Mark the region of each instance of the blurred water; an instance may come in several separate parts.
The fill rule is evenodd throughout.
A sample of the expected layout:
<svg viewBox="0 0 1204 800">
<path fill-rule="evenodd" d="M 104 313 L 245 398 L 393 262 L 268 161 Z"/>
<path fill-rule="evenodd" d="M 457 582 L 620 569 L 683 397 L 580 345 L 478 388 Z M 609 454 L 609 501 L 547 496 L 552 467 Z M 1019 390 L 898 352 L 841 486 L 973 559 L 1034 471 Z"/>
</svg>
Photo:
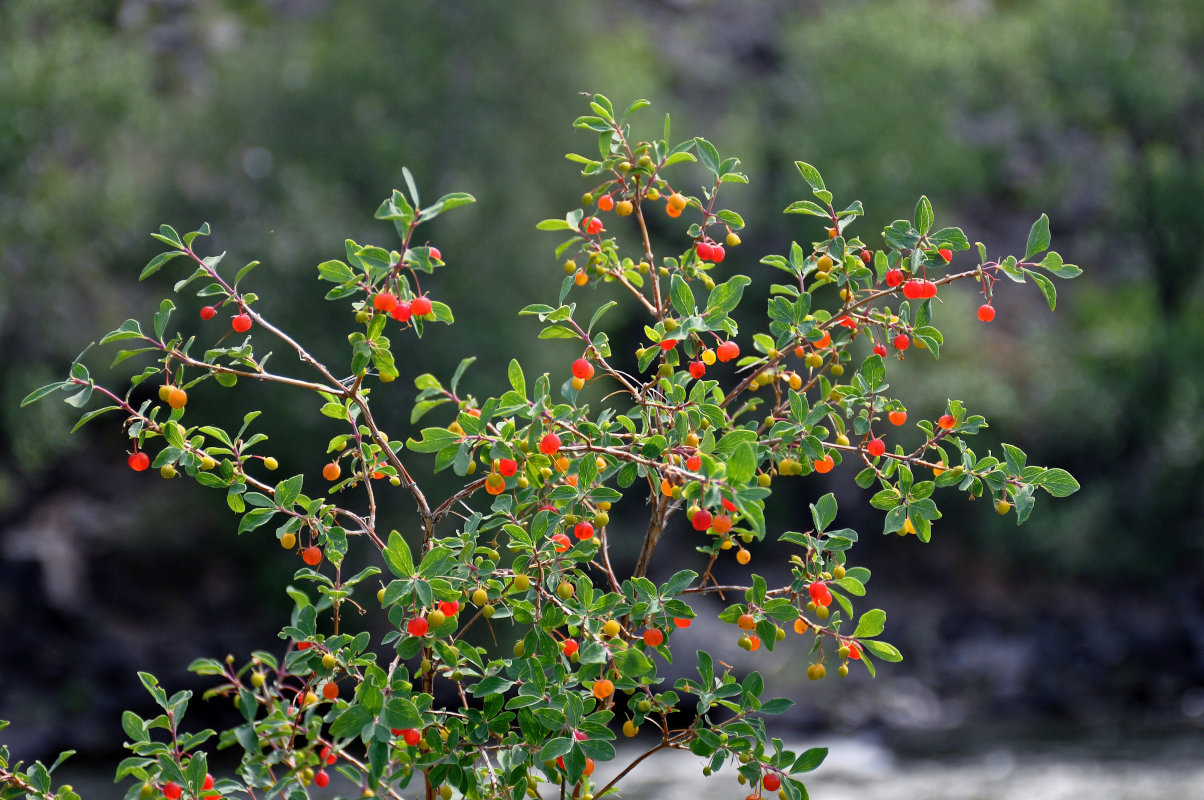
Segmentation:
<svg viewBox="0 0 1204 800">
<path fill-rule="evenodd" d="M 848 738 L 826 737 L 819 741 L 787 743 L 796 753 L 817 744 L 831 748 L 826 762 L 805 780 L 811 800 L 1096 800 L 1204 800 L 1204 743 L 1199 737 L 1163 738 L 1133 744 L 1096 746 L 1068 741 L 1047 744 L 1030 741 L 990 747 L 970 755 L 950 755 L 948 746 L 927 755 L 900 755 L 869 737 Z M 737 800 L 749 794 L 749 787 L 738 785 L 733 769 L 704 780 L 701 772 L 703 760 L 686 752 L 660 752 L 646 759 L 620 783 L 620 798 L 668 800 Z M 71 782 L 86 800 L 115 800 L 124 796 L 123 788 L 111 784 L 108 774 L 78 766 L 73 770 L 62 768 L 62 780 Z M 615 764 L 625 765 L 642 751 L 636 745 L 622 743 Z M 616 772 L 600 765 L 595 775 L 605 781 Z"/>
</svg>

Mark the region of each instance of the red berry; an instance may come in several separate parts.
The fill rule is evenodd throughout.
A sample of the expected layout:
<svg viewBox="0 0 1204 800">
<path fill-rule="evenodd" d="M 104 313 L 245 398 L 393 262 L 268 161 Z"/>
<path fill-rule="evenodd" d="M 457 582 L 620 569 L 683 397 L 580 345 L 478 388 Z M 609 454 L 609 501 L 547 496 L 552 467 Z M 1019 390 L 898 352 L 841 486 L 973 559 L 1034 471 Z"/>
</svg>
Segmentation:
<svg viewBox="0 0 1204 800">
<path fill-rule="evenodd" d="M 989 304 L 984 304 L 978 308 L 977 313 L 978 319 L 983 322 L 991 322 L 995 317 L 995 309 Z"/>
<path fill-rule="evenodd" d="M 309 649 L 314 646 L 312 642 L 304 641 L 299 641 L 295 644 L 298 651 L 303 651 Z"/>
<path fill-rule="evenodd" d="M 951 262 L 952 256 L 953 254 L 951 250 L 947 248 L 942 248 L 938 250 L 939 256 L 947 263 Z"/>
<path fill-rule="evenodd" d="M 516 474 L 518 465 L 516 460 L 508 458 L 503 458 L 499 460 L 498 467 L 498 472 L 504 477 L 511 477 Z"/>
<path fill-rule="evenodd" d="M 873 353 L 881 357 L 885 357 L 887 355 L 887 351 L 884 345 L 876 343 L 873 349 Z"/>
<path fill-rule="evenodd" d="M 324 770 L 318 770 L 314 776 L 314 783 L 317 787 L 322 788 L 326 787 L 329 784 L 330 780 L 329 774 Z"/>
<path fill-rule="evenodd" d="M 217 310 L 215 306 L 205 306 L 200 311 L 200 318 L 207 321 L 212 319 L 216 316 Z"/>
<path fill-rule="evenodd" d="M 725 362 L 733 360 L 739 356 L 739 345 L 732 340 L 728 340 L 719 345 L 716 349 L 716 354 L 719 361 Z"/>
<path fill-rule="evenodd" d="M 935 283 L 931 281 L 925 280 L 922 283 L 922 290 L 921 299 L 928 299 L 937 296 L 937 287 Z"/>
<path fill-rule="evenodd" d="M 902 351 L 907 349 L 910 344 L 910 339 L 906 334 L 900 333 L 893 339 L 892 343 L 895 349 Z"/>
<path fill-rule="evenodd" d="M 179 800 L 182 794 L 182 787 L 174 782 L 169 782 L 163 786 L 163 794 L 166 800 Z"/>
<path fill-rule="evenodd" d="M 826 607 L 830 605 L 832 601 L 832 595 L 824 583 L 812 583 L 808 588 L 808 592 L 812 602 L 819 606 Z"/>
<path fill-rule="evenodd" d="M 772 792 L 777 791 L 780 787 L 781 783 L 779 777 L 776 775 L 771 773 L 763 776 L 762 784 L 765 789 Z"/>
<path fill-rule="evenodd" d="M 725 498 L 720 501 L 727 512 L 736 512 L 737 508 L 735 504 L 731 501 Z"/>
<path fill-rule="evenodd" d="M 887 286 L 891 288 L 897 287 L 904 279 L 904 273 L 899 269 L 895 268 L 887 271 L 884 276 L 884 281 Z"/>
<path fill-rule="evenodd" d="M 725 250 L 723 246 L 719 244 L 715 244 L 712 249 L 712 261 L 717 264 L 722 262 L 725 257 Z"/>
<path fill-rule="evenodd" d="M 608 193 L 600 196 L 597 201 L 598 208 L 603 211 L 611 211 L 614 207 L 614 198 Z"/>
<path fill-rule="evenodd" d="M 243 333 L 249 330 L 252 326 L 252 321 L 249 315 L 245 313 L 241 313 L 232 317 L 231 322 L 232 329 L 238 333 Z"/>
<path fill-rule="evenodd" d="M 432 303 L 430 299 L 424 296 L 420 296 L 413 299 L 411 303 L 411 311 L 414 316 L 424 317 L 432 312 Z"/>
<path fill-rule="evenodd" d="M 940 427 L 947 430 L 952 429 L 955 425 L 955 418 L 949 414 L 944 414 L 937 420 Z"/>
<path fill-rule="evenodd" d="M 456 615 L 460 608 L 460 603 L 457 601 L 441 601 L 439 604 L 439 610 L 447 617 L 451 617 Z"/>
<path fill-rule="evenodd" d="M 202 791 L 207 791 L 212 789 L 214 785 L 214 777 L 210 774 L 206 774 L 202 787 Z"/>
<path fill-rule="evenodd" d="M 589 380 L 594 376 L 595 370 L 591 362 L 584 358 L 578 358 L 573 363 L 571 369 L 573 376 L 582 380 Z"/>
<path fill-rule="evenodd" d="M 565 640 L 562 646 L 562 651 L 566 657 L 570 657 L 579 650 L 579 646 L 576 640 L 570 638 Z"/>
<path fill-rule="evenodd" d="M 399 302 L 389 313 L 395 319 L 403 323 L 409 321 L 412 315 L 412 304 L 408 301 Z"/>
<path fill-rule="evenodd" d="M 664 642 L 664 634 L 659 629 L 653 628 L 648 628 L 643 635 L 643 640 L 646 645 L 654 647 L 659 646 Z"/>
<path fill-rule="evenodd" d="M 713 517 L 706 509 L 699 509 L 693 515 L 691 519 L 691 523 L 695 530 L 704 531 L 711 527 Z"/>
<path fill-rule="evenodd" d="M 694 361 L 690 363 L 688 368 L 691 375 L 695 380 L 700 379 L 705 375 L 706 369 L 706 365 L 701 361 Z"/>
<path fill-rule="evenodd" d="M 560 437 L 553 433 L 548 433 L 543 436 L 540 441 L 538 446 L 541 453 L 548 456 L 553 455 L 559 451 L 561 445 L 561 441 Z"/>
<path fill-rule="evenodd" d="M 328 765 L 332 765 L 337 761 L 337 757 L 333 752 L 329 746 L 324 746 L 320 753 L 320 761 Z"/>
<path fill-rule="evenodd" d="M 699 456 L 695 455 L 688 458 L 685 463 L 686 469 L 692 472 L 698 472 L 701 468 L 701 460 Z"/>
<path fill-rule="evenodd" d="M 906 298 L 911 299 L 920 299 L 923 295 L 924 291 L 923 282 L 920 280 L 909 280 L 904 284 L 903 291 Z"/>
<path fill-rule="evenodd" d="M 824 474 L 830 472 L 834 467 L 834 460 L 831 455 L 827 455 L 822 459 L 813 461 L 813 467 L 816 472 L 820 474 Z"/>
<path fill-rule="evenodd" d="M 596 217 L 589 217 L 582 222 L 583 229 L 587 234 L 592 235 L 600 233 L 603 229 L 603 223 Z"/>
<path fill-rule="evenodd" d="M 554 544 L 556 551 L 560 553 L 567 551 L 571 546 L 571 542 L 567 536 L 562 533 L 558 533 L 551 536 L 551 540 Z"/>
<path fill-rule="evenodd" d="M 862 250 L 859 255 L 864 264 L 868 264 L 872 261 L 873 257 L 871 251 L 867 250 Z"/>
<path fill-rule="evenodd" d="M 880 438 L 876 438 L 869 441 L 866 445 L 866 449 L 869 454 L 874 457 L 878 457 L 884 454 L 886 448 L 884 441 Z"/>
<path fill-rule="evenodd" d="M 859 660 L 861 657 L 861 646 L 855 642 L 849 642 L 848 645 L 850 651 L 849 658 L 853 660 Z"/>
<path fill-rule="evenodd" d="M 578 522 L 574 529 L 574 536 L 580 540 L 589 540 L 594 534 L 594 526 L 589 522 Z"/>
<path fill-rule="evenodd" d="M 424 616 L 411 619 L 407 624 L 407 631 L 413 636 L 420 637 L 425 635 L 429 629 L 429 624 Z"/>
<path fill-rule="evenodd" d="M 838 324 L 849 329 L 856 330 L 857 326 L 857 322 L 847 315 L 843 315 L 837 319 Z"/>
<path fill-rule="evenodd" d="M 822 337 L 818 340 L 812 343 L 816 349 L 823 349 L 829 347 L 831 344 L 831 337 L 829 331 L 824 331 Z"/>
<path fill-rule="evenodd" d="M 376 310 L 388 313 L 392 311 L 398 304 L 398 300 L 396 296 L 390 292 L 380 292 L 375 295 L 373 299 L 373 305 Z"/>
<path fill-rule="evenodd" d="M 690 625 L 692 620 L 689 618 L 674 618 L 674 625 L 679 628 L 688 628 Z"/>
<path fill-rule="evenodd" d="M 316 566 L 322 562 L 322 550 L 315 546 L 311 546 L 302 550 L 302 557 L 304 562 L 310 566 Z"/>
<path fill-rule="evenodd" d="M 442 261 L 442 255 L 440 249 L 431 245 L 428 249 L 428 257 L 433 260 Z"/>
<path fill-rule="evenodd" d="M 695 250 L 699 259 L 705 261 L 710 261 L 713 256 L 713 245 L 705 241 L 699 241 L 695 246 Z"/>
<path fill-rule="evenodd" d="M 660 348 L 664 351 L 668 351 L 674 349 L 676 345 L 678 340 L 669 338 L 671 339 L 664 339 L 659 342 Z"/>
<path fill-rule="evenodd" d="M 150 465 L 150 458 L 145 452 L 139 451 L 131 454 L 128 458 L 127 462 L 130 468 L 135 471 L 145 471 Z"/>
</svg>

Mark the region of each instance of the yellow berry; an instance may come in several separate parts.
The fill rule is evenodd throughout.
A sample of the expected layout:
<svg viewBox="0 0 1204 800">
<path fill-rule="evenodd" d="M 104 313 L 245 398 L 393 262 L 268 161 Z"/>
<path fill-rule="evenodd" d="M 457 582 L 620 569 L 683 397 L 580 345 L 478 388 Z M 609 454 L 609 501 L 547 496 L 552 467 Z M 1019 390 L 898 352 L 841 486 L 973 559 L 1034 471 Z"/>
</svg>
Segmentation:
<svg viewBox="0 0 1204 800">
<path fill-rule="evenodd" d="M 264 466 L 267 470 L 272 471 L 278 469 L 279 465 L 278 461 L 273 457 L 266 457 L 263 461 Z"/>
</svg>

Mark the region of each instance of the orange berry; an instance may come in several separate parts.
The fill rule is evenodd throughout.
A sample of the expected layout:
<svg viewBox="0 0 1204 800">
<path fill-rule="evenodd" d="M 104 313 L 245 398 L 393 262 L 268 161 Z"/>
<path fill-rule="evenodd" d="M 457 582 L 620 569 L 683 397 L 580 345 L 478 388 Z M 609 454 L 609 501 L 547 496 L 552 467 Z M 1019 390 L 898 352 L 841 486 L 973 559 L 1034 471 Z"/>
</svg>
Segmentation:
<svg viewBox="0 0 1204 800">
<path fill-rule="evenodd" d="M 310 566 L 316 566 L 322 562 L 322 550 L 315 546 L 311 546 L 302 550 L 302 557 L 304 562 Z"/>
<path fill-rule="evenodd" d="M 178 388 L 172 388 L 168 394 L 167 401 L 169 406 L 173 409 L 177 409 L 182 408 L 186 405 L 188 398 L 185 391 L 177 387 Z"/>
<path fill-rule="evenodd" d="M 755 629 L 756 623 L 755 617 L 752 614 L 746 613 L 739 616 L 737 623 L 738 627 L 743 630 L 751 630 Z"/>
<path fill-rule="evenodd" d="M 747 549 L 741 548 L 737 553 L 736 558 L 737 562 L 742 565 L 747 565 L 751 559 L 751 554 Z"/>
<path fill-rule="evenodd" d="M 597 201 L 597 207 L 603 211 L 609 211 L 614 208 L 615 202 L 612 196 L 608 193 L 599 197 Z"/>
<path fill-rule="evenodd" d="M 888 413 L 888 417 L 891 424 L 898 426 L 905 424 L 907 418 L 907 414 L 905 410 L 896 410 Z"/>
<path fill-rule="evenodd" d="M 664 636 L 663 632 L 655 628 L 648 628 L 643 635 L 643 640 L 646 645 L 655 647 L 656 646 L 660 646 L 664 640 Z"/>
<path fill-rule="evenodd" d="M 732 528 L 732 521 L 731 517 L 725 514 L 720 514 L 713 519 L 711 527 L 718 534 L 725 534 Z"/>
<path fill-rule="evenodd" d="M 490 473 L 485 480 L 485 490 L 491 495 L 497 495 L 502 493 L 505 489 L 505 480 L 499 473 Z"/>
<path fill-rule="evenodd" d="M 614 683 L 608 679 L 601 679 L 593 683 L 592 689 L 592 693 L 598 700 L 603 700 L 611 696 L 614 692 Z"/>
<path fill-rule="evenodd" d="M 324 684 L 322 688 L 322 693 L 325 698 L 332 701 L 338 698 L 339 694 L 339 689 L 336 683 L 332 681 Z"/>
<path fill-rule="evenodd" d="M 341 473 L 341 468 L 337 462 L 330 462 L 323 467 L 322 474 L 323 478 L 332 482 L 338 480 Z"/>
<path fill-rule="evenodd" d="M 834 467 L 834 458 L 830 455 L 826 455 L 823 459 L 814 461 L 813 464 L 814 469 L 817 473 L 824 474 L 831 471 Z"/>
</svg>

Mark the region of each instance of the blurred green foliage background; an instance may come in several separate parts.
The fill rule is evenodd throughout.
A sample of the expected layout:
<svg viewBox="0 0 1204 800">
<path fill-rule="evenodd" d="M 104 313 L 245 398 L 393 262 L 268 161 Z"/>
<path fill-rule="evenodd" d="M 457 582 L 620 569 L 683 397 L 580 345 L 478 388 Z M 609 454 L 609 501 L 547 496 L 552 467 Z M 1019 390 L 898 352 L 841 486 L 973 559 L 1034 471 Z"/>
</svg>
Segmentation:
<svg viewBox="0 0 1204 800">
<path fill-rule="evenodd" d="M 461 321 L 408 349 L 387 425 L 394 435 L 408 433 L 406 375 L 449 371 L 465 354 L 479 357 L 465 384 L 482 397 L 498 392 L 511 355 L 535 372 L 565 369 L 572 346 L 535 340 L 536 326 L 516 310 L 554 297 L 564 273 L 535 222 L 576 207 L 585 185 L 563 154 L 595 147 L 569 124 L 584 109 L 582 91 L 655 103 L 638 121 L 651 136 L 669 111 L 677 139 L 699 134 L 742 160 L 752 184 L 724 190 L 751 225 L 727 265 L 770 281 L 758 257 L 822 235 L 815 223 L 779 212 L 807 192 L 791 162 L 816 164 L 840 201 L 863 200 L 869 214 L 857 232 L 869 242 L 927 193 L 942 224 L 958 224 L 997 255 L 1022 250 L 1029 224 L 1044 210 L 1052 217 L 1053 247 L 1087 274 L 1062 288 L 1056 316 L 1032 287 L 1000 286 L 992 325 L 977 323 L 970 289 L 950 293 L 937 319 L 950 341 L 939 363 L 913 356 L 891 378 L 917 414 L 936 414 L 952 396 L 991 419 L 990 436 L 1023 446 L 1034 463 L 1070 468 L 1084 488 L 1068 501 L 1042 501 L 1024 528 L 950 497 L 931 545 L 881 538 L 848 474 L 807 492 L 834 490 L 867 539 L 856 558 L 880 568 L 869 599 L 889 610 L 908 660 L 896 669 L 942 692 L 1002 702 L 1017 695 L 1054 714 L 1137 716 L 1192 723 L 1204 708 L 1182 702 L 1204 679 L 1202 468 L 1204 177 L 1204 6 L 1194 0 L 897 0 L 841 2 L 335 3 L 322 0 L 7 0 L 0 4 L 0 542 L 0 686 L 45 692 L 0 692 L 0 713 L 34 749 L 89 739 L 108 744 L 138 668 L 161 667 L 170 685 L 191 657 L 265 645 L 288 607 L 279 589 L 295 564 L 262 540 L 233 538 L 233 519 L 201 488 L 129 475 L 112 419 L 68 435 L 76 410 L 53 401 L 18 410 L 20 397 L 59 376 L 82 346 L 131 316 L 145 319 L 174 280 L 166 271 L 140 285 L 136 273 L 158 248 L 147 234 L 165 221 L 184 231 L 208 220 L 228 262 L 263 261 L 251 280 L 265 312 L 324 358 L 343 364 L 350 318 L 322 300 L 314 265 L 341 255 L 343 238 L 393 247 L 391 230 L 370 217 L 409 165 L 425 197 L 465 190 L 479 199 L 424 230 L 450 263 L 430 285 Z M 308 399 L 205 387 L 196 399 L 232 417 L 261 406 L 283 474 L 319 471 L 328 430 Z M 1002 695 L 990 667 L 951 661 L 952 645 L 980 646 L 984 630 L 1024 644 L 1020 684 Z M 635 343 L 638 322 L 615 313 L 613 338 Z M 776 511 L 784 527 L 806 497 L 789 496 Z M 182 298 L 181 318 L 194 327 L 196 301 Z M 750 323 L 763 300 L 746 298 Z"/>
</svg>

